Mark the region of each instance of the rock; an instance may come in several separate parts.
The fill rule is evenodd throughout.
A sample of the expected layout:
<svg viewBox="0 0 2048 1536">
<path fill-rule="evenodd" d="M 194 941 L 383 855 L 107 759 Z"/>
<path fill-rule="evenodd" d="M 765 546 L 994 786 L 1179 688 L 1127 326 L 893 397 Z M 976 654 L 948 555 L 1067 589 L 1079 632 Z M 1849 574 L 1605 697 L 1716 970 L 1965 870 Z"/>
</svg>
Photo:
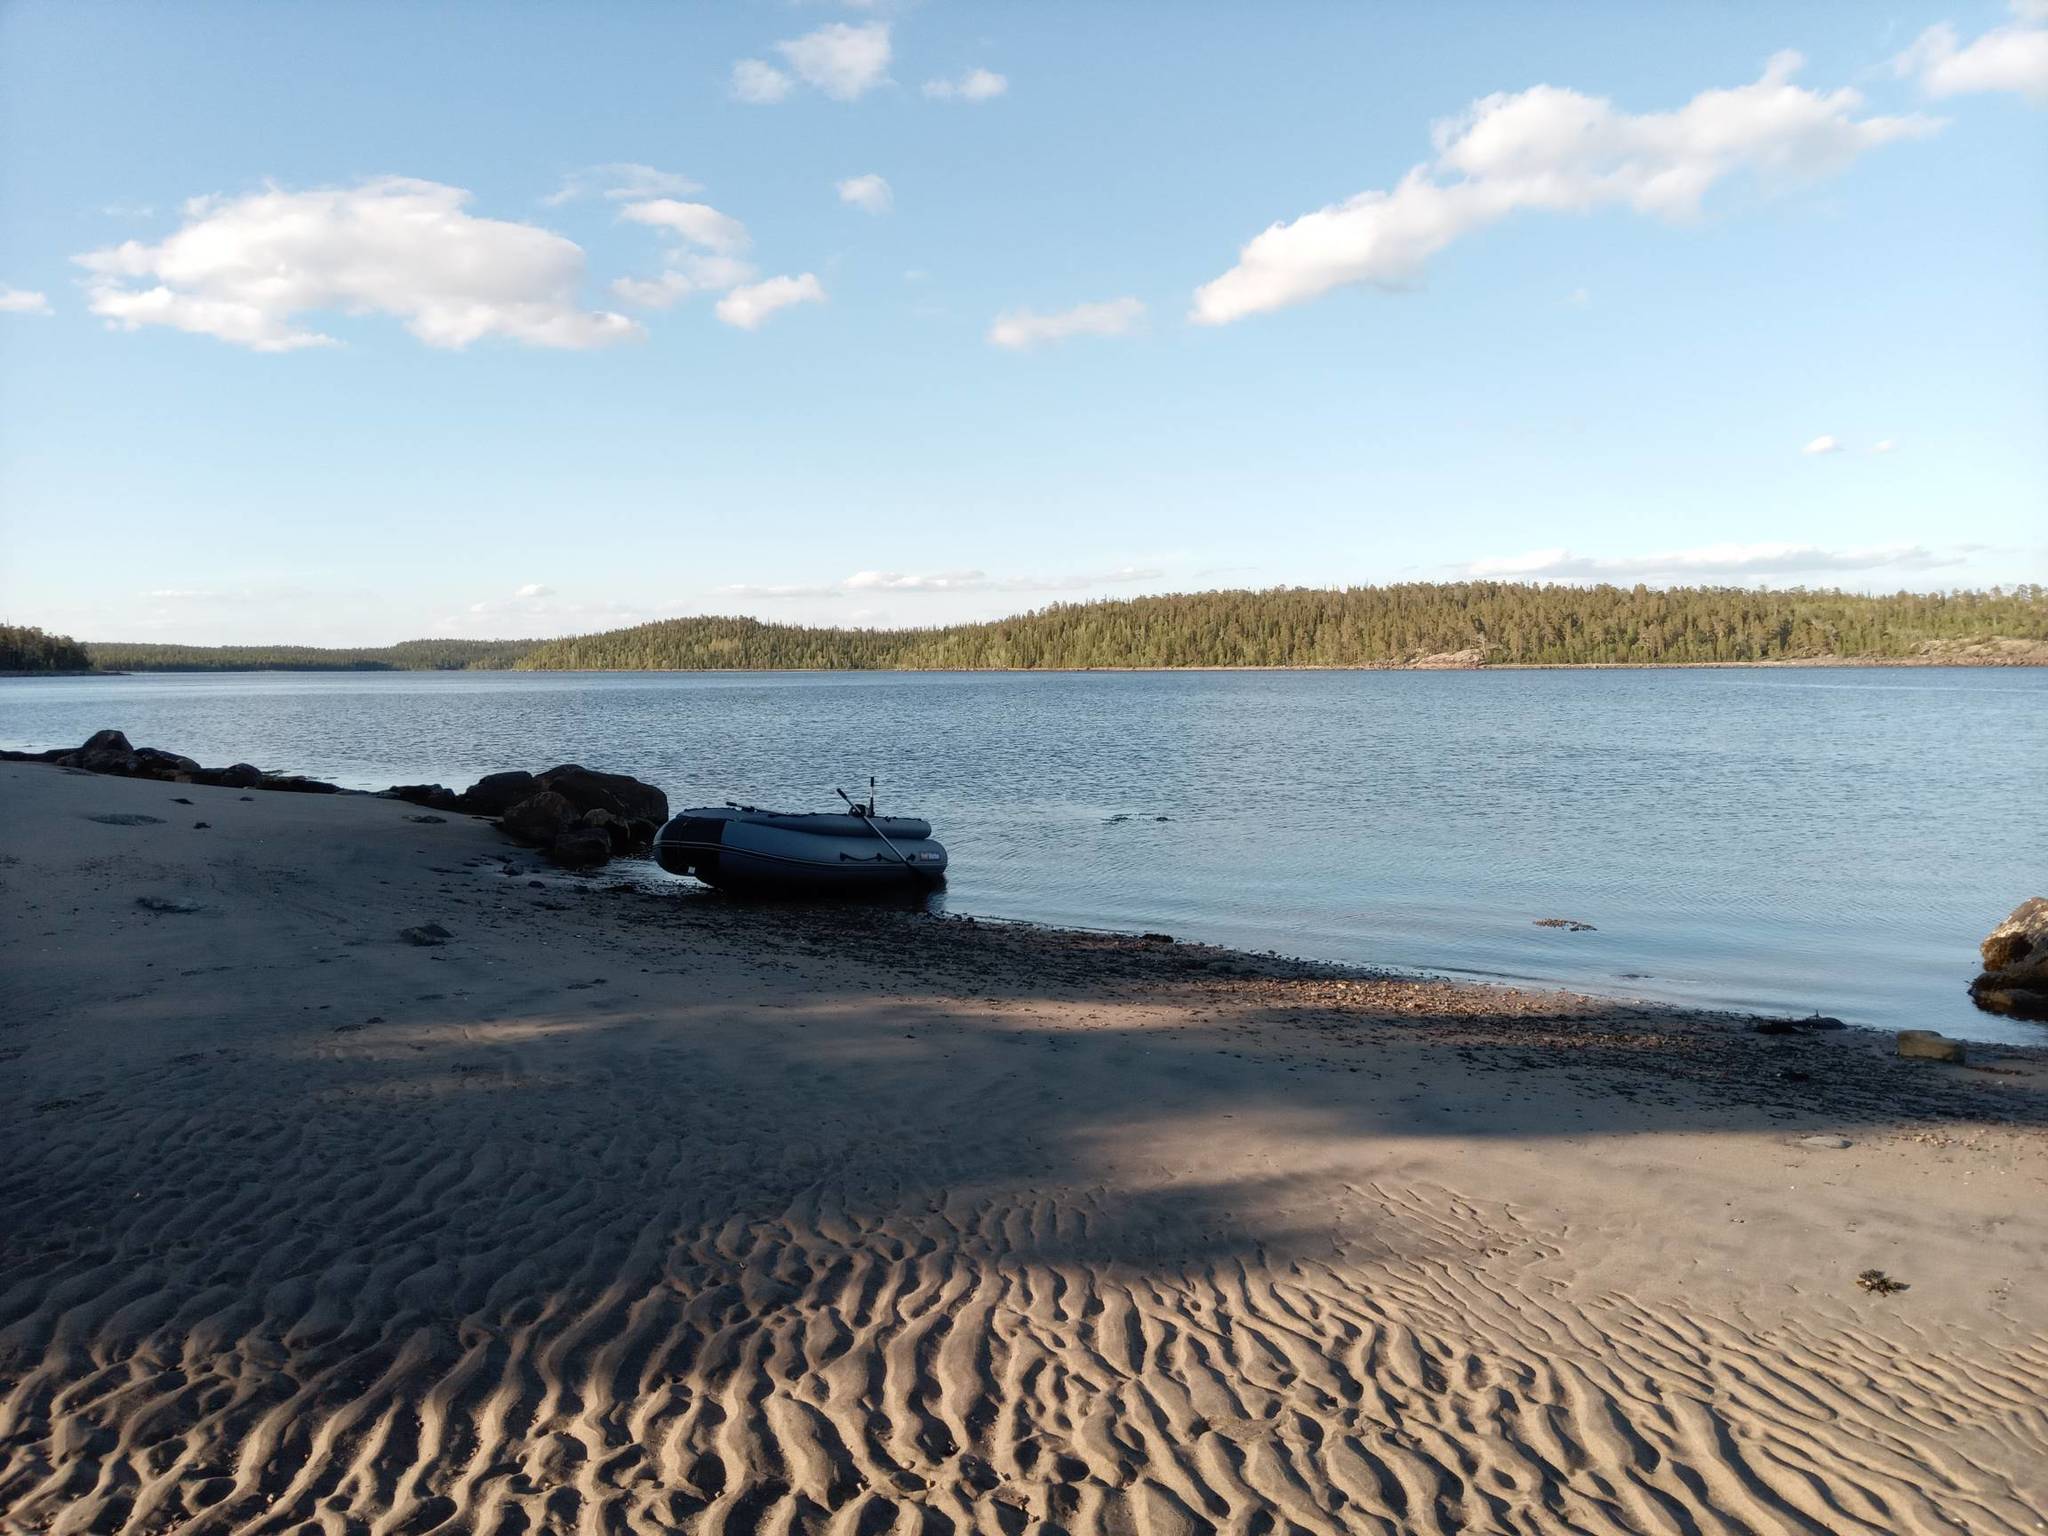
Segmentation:
<svg viewBox="0 0 2048 1536">
<path fill-rule="evenodd" d="M 77 768 L 93 772 L 125 775 L 131 771 L 135 761 L 134 750 L 123 732 L 113 730 L 103 730 L 95 733 L 79 748 L 53 759 L 60 766 Z"/>
<path fill-rule="evenodd" d="M 166 779 L 176 779 L 188 777 L 200 771 L 200 765 L 194 760 L 181 755 L 153 748 L 139 748 L 133 753 L 129 771 L 133 776 Z"/>
<path fill-rule="evenodd" d="M 1597 931 L 1594 925 L 1580 921 L 1553 917 L 1533 921 L 1535 926 L 1562 929 L 1572 932 Z"/>
<path fill-rule="evenodd" d="M 194 760 L 157 748 L 135 748 L 121 731 L 104 730 L 96 733 L 77 749 L 47 756 L 47 760 L 62 766 L 111 775 L 172 780 L 198 773 L 200 765 Z"/>
<path fill-rule="evenodd" d="M 286 775 L 262 774 L 258 787 L 273 791 L 324 794 L 338 794 L 342 792 L 339 786 L 300 775 Z"/>
<path fill-rule="evenodd" d="M 445 824 L 446 818 L 438 815 L 430 814 L 419 814 L 417 815 L 409 815 L 403 818 L 409 822 L 428 824 Z"/>
<path fill-rule="evenodd" d="M 417 946 L 428 947 L 443 945 L 454 935 L 436 922 L 400 930 L 399 937 L 409 943 Z"/>
<path fill-rule="evenodd" d="M 1779 1036 L 1839 1030 L 1847 1027 L 1841 1019 L 1816 1014 L 1805 1018 L 1769 1019 L 1759 1021 L 1754 1027 L 1754 1032 L 1761 1035 Z"/>
<path fill-rule="evenodd" d="M 523 771 L 510 771 L 487 775 L 457 797 L 453 809 L 472 815 L 501 816 L 515 805 L 535 794 L 542 787 L 531 773 Z"/>
<path fill-rule="evenodd" d="M 1980 946 L 1980 955 L 1986 972 L 2006 972 L 2030 957 L 2038 964 L 2048 956 L 2048 898 L 2035 897 L 2022 902 L 1987 937 Z"/>
<path fill-rule="evenodd" d="M 136 898 L 136 905 L 148 911 L 163 914 L 188 914 L 195 913 L 201 909 L 197 903 L 188 900 L 150 896 L 144 896 Z"/>
<path fill-rule="evenodd" d="M 1937 1032 L 1920 1030 L 1902 1030 L 1897 1035 L 1897 1052 L 1900 1057 L 1958 1064 L 1965 1064 L 1965 1049 L 1962 1042 L 1950 1039 Z"/>
<path fill-rule="evenodd" d="M 2014 989 L 1973 986 L 1972 999 L 1982 1011 L 2018 1018 L 2048 1022 L 2048 991 L 2036 989 Z"/>
<path fill-rule="evenodd" d="M 395 785 L 382 793 L 384 798 L 394 799 L 435 810 L 452 810 L 457 808 L 458 797 L 455 792 L 440 784 Z"/>
<path fill-rule="evenodd" d="M 630 841 L 628 846 L 636 853 L 644 854 L 651 851 L 653 841 L 659 829 L 659 824 L 643 818 L 636 818 L 629 819 L 628 825 Z"/>
<path fill-rule="evenodd" d="M 602 773 L 569 764 L 555 767 L 537 776 L 541 786 L 563 796 L 581 812 L 601 809 L 628 820 L 636 818 L 661 823 L 669 819 L 668 803 L 664 791 L 626 775 Z"/>
<path fill-rule="evenodd" d="M 578 810 L 563 796 L 543 789 L 516 803 L 503 813 L 500 826 L 510 835 L 537 845 L 549 845 L 577 820 Z"/>
<path fill-rule="evenodd" d="M 264 778 L 261 770 L 247 763 L 238 763 L 225 768 L 200 768 L 189 774 L 193 782 L 216 787 L 228 787 L 241 789 L 258 787 Z"/>
<path fill-rule="evenodd" d="M 612 854 L 623 854 L 629 851 L 631 844 L 631 823 L 625 818 L 601 809 L 585 812 L 581 818 L 581 825 L 606 833 Z"/>
<path fill-rule="evenodd" d="M 2024 1018 L 2048 1020 L 2048 898 L 2034 897 L 2018 905 L 1979 946 L 1984 969 L 1971 983 L 1971 996 L 1981 1010 Z"/>
<path fill-rule="evenodd" d="M 1818 1149 L 1842 1150 L 1850 1148 L 1853 1144 L 1848 1138 L 1834 1135 L 1817 1134 L 1798 1138 L 1798 1145 Z"/>
<path fill-rule="evenodd" d="M 576 826 L 565 831 L 555 838 L 548 848 L 548 856 L 554 863 L 571 868 L 589 868 L 601 866 L 611 857 L 612 843 L 608 834 L 600 828 Z"/>
</svg>

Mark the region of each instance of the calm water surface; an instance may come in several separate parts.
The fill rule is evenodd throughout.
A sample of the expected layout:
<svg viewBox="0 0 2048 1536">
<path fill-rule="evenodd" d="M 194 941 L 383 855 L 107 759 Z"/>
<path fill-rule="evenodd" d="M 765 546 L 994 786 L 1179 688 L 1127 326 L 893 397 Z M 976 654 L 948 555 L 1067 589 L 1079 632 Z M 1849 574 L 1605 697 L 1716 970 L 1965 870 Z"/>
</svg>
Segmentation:
<svg viewBox="0 0 2048 1536">
<path fill-rule="evenodd" d="M 2019 900 L 2048 888 L 2048 826 L 2035 814 L 2048 759 L 2048 672 L 2014 669 L 1014 674 L 235 674 L 0 680 L 0 741 L 17 748 L 74 745 L 101 726 L 216 764 L 241 759 L 365 788 L 432 780 L 460 788 L 487 771 L 576 761 L 660 783 L 676 807 L 727 800 L 825 809 L 833 788 L 879 777 L 883 811 L 928 815 L 953 856 L 948 909 L 1087 926 L 1136 928 L 1316 958 L 1507 979 L 1743 1009 L 1822 1011 L 1874 1026 L 1929 1027 L 1983 1039 L 2048 1040 L 2048 1029 L 1979 1015 L 1964 995 L 1980 937 Z M 1532 926 L 1552 915 L 1597 925 L 1577 934 Z"/>
</svg>

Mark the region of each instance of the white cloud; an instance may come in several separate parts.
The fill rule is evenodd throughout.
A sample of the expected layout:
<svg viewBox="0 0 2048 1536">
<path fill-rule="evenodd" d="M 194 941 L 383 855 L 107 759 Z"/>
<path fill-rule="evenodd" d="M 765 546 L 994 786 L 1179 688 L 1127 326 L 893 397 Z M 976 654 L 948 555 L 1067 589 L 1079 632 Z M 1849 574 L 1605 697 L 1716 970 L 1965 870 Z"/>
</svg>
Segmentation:
<svg viewBox="0 0 2048 1536">
<path fill-rule="evenodd" d="M 743 59 L 734 64 L 731 75 L 730 93 L 736 100 L 755 105 L 772 105 L 785 99 L 794 87 L 794 82 L 788 74 L 758 59 Z"/>
<path fill-rule="evenodd" d="M 518 588 L 514 595 L 521 599 L 532 599 L 548 597 L 553 595 L 555 589 L 541 583 L 528 583 Z"/>
<path fill-rule="evenodd" d="M 922 88 L 925 96 L 931 99 L 979 103 L 999 97 L 1007 91 L 1008 81 L 1004 75 L 976 66 L 951 79 L 940 78 L 926 81 Z"/>
<path fill-rule="evenodd" d="M 774 47 L 797 77 L 836 100 L 853 101 L 886 81 L 892 54 L 889 22 L 875 21 L 857 24 L 831 22 L 800 37 L 779 42 Z M 736 66 L 734 87 L 738 87 L 738 71 Z"/>
<path fill-rule="evenodd" d="M 0 313 L 48 316 L 55 313 L 44 292 L 21 290 L 0 283 Z"/>
<path fill-rule="evenodd" d="M 480 218 L 465 211 L 471 193 L 434 182 L 391 177 L 351 187 L 292 192 L 275 188 L 239 198 L 201 197 L 185 204 L 183 226 L 157 245 L 129 241 L 74 258 L 88 270 L 89 308 L 120 329 L 163 324 L 267 352 L 333 344 L 335 338 L 296 323 L 307 312 L 381 313 L 399 318 L 413 335 L 431 346 L 457 348 L 496 335 L 543 347 L 590 348 L 642 335 L 640 325 L 621 314 L 585 309 L 576 297 L 584 276 L 584 252 L 573 241 L 535 225 Z"/>
<path fill-rule="evenodd" d="M 1055 577 L 1033 576 L 994 577 L 979 569 L 929 573 L 907 573 L 870 570 L 857 572 L 837 582 L 822 584 L 735 584 L 718 589 L 726 595 L 753 598 L 821 598 L 866 593 L 945 595 L 967 593 L 1047 593 L 1084 590 L 1159 579 L 1167 573 L 1161 567 L 1124 566 L 1112 570 Z"/>
<path fill-rule="evenodd" d="M 840 180 L 835 184 L 840 201 L 871 214 L 887 213 L 893 207 L 893 191 L 886 179 L 878 174 L 871 173 Z"/>
<path fill-rule="evenodd" d="M 1961 44 L 1954 26 L 1945 22 L 1929 28 L 1892 62 L 1901 78 L 1914 78 L 1926 94 L 1936 97 L 1985 92 L 2016 92 L 2040 104 L 2048 104 L 2048 7 L 2039 0 L 2015 0 L 2011 7 L 2015 21 L 1990 29 L 1967 44 Z"/>
<path fill-rule="evenodd" d="M 699 293 L 724 291 L 754 279 L 756 268 L 736 255 L 751 243 L 743 223 L 706 204 L 663 198 L 627 204 L 620 217 L 664 232 L 702 249 L 670 249 L 665 256 L 665 271 L 653 279 L 619 278 L 611 284 L 611 292 L 622 301 L 644 308 L 668 309 L 684 297 Z"/>
<path fill-rule="evenodd" d="M 1144 316 L 1145 306 L 1136 298 L 1124 297 L 1107 301 L 1081 304 L 1064 311 L 1043 314 L 1027 310 L 1008 311 L 998 316 L 986 336 L 991 344 L 1016 351 L 1078 335 L 1117 336 L 1130 332 Z"/>
<path fill-rule="evenodd" d="M 1481 98 L 1462 117 L 1435 124 L 1436 159 L 1412 168 L 1391 191 L 1368 191 L 1268 229 L 1241 248 L 1236 266 L 1196 291 L 1191 319 L 1218 325 L 1320 297 L 1338 287 L 1364 283 L 1391 290 L 1414 286 L 1431 258 L 1462 236 L 1523 210 L 1582 212 L 1616 204 L 1671 221 L 1695 217 L 1713 185 L 1744 170 L 1773 182 L 1795 182 L 1841 170 L 1868 148 L 1937 131 L 1938 121 L 1922 117 L 1856 117 L 1863 98 L 1851 88 L 1817 93 L 1790 83 L 1802 59 L 1789 51 L 1772 57 L 1758 81 L 1738 88 L 1703 91 L 1675 112 L 1631 114 L 1606 100 L 1547 85 Z"/>
<path fill-rule="evenodd" d="M 658 277 L 650 279 L 618 278 L 609 287 L 618 299 L 640 307 L 666 310 L 682 299 L 699 293 L 720 292 L 753 279 L 756 270 L 750 263 L 730 257 L 678 252 L 670 254 L 668 267 Z"/>
<path fill-rule="evenodd" d="M 811 272 L 795 276 L 778 276 L 759 283 L 733 288 L 714 307 L 717 318 L 726 323 L 749 331 L 757 329 L 774 312 L 796 304 L 825 302 L 827 296 L 819 280 Z"/>
<path fill-rule="evenodd" d="M 1589 307 L 1591 303 L 1591 297 L 1589 292 L 1584 286 L 1573 290 L 1567 296 L 1565 302 L 1569 307 L 1582 308 Z"/>
<path fill-rule="evenodd" d="M 638 163 L 620 162 L 584 168 L 565 177 L 560 189 L 541 200 L 548 206 L 557 206 L 580 198 L 594 195 L 617 201 L 683 196 L 700 189 L 698 184 L 687 177 Z"/>
<path fill-rule="evenodd" d="M 1757 578 L 1849 573 L 1879 570 L 1923 571 L 1960 563 L 1959 558 L 1940 556 L 1919 544 L 1833 550 L 1786 543 L 1726 544 L 1640 556 L 1604 559 L 1579 556 L 1560 548 L 1472 562 L 1464 573 L 1481 579 L 1631 581 L 1656 579 L 1690 581 L 1713 578 Z"/>
<path fill-rule="evenodd" d="M 1831 455 L 1843 451 L 1843 445 L 1834 435 L 1824 434 L 1809 441 L 1801 451 L 1805 454 L 1811 456 Z"/>
<path fill-rule="evenodd" d="M 1888 454 L 1896 451 L 1897 444 L 1891 439 L 1880 440 L 1874 444 L 1871 451 L 1876 454 Z"/>
<path fill-rule="evenodd" d="M 621 217 L 629 221 L 669 231 L 692 243 L 718 254 L 731 255 L 747 248 L 751 238 L 742 222 L 704 203 L 679 201 L 672 199 L 657 199 L 631 203 L 622 210 Z"/>
</svg>

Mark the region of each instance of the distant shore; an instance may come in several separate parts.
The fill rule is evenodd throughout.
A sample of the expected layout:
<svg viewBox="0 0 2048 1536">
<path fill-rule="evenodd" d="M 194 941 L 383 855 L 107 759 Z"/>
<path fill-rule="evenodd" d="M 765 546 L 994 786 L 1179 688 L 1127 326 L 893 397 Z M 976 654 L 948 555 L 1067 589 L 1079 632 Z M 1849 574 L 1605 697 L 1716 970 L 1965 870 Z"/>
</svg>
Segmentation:
<svg viewBox="0 0 2048 1536">
<path fill-rule="evenodd" d="M 952 675 L 1021 675 L 1040 674 L 1341 672 L 1622 671 L 1835 669 L 2004 669 L 2048 667 L 2048 646 L 2035 655 L 1985 657 L 1863 657 L 1823 656 L 1744 661 L 1535 663 L 1418 661 L 1341 664 L 915 668 L 911 667 L 580 668 L 343 666 L 253 666 L 135 667 L 62 672 L 0 672 L 0 678 L 62 677 L 67 679 L 161 675 L 189 676 L 258 673 L 317 675 L 452 673 L 521 673 L 534 676 L 585 675 L 761 675 L 781 673 L 850 673 Z"/>
</svg>

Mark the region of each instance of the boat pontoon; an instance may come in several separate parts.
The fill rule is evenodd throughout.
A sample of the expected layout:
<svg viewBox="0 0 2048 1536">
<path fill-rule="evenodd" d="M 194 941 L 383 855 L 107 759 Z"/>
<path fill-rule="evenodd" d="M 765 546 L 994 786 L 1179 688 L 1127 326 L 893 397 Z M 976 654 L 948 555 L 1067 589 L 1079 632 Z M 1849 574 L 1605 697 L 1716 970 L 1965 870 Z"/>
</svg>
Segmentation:
<svg viewBox="0 0 2048 1536">
<path fill-rule="evenodd" d="M 849 809 L 839 813 L 789 813 L 736 804 L 685 809 L 666 823 L 655 836 L 654 857 L 670 873 L 690 875 L 714 887 L 748 893 L 804 895 L 882 893 L 897 889 L 929 888 L 942 884 L 948 856 L 925 819 L 875 815 L 872 785 L 865 805 L 839 792 Z"/>
</svg>

